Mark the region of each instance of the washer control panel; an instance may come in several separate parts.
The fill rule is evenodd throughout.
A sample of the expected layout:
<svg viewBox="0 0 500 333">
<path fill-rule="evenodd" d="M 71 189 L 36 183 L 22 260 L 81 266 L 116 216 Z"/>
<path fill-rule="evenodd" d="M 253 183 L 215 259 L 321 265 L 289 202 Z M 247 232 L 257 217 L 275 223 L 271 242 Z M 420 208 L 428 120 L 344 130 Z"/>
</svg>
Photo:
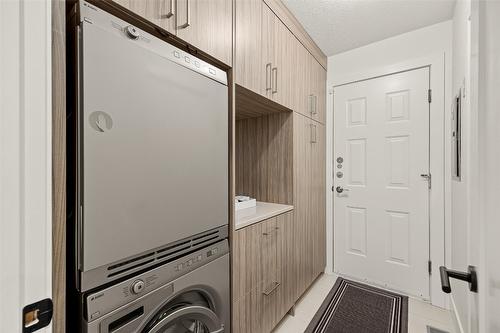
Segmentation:
<svg viewBox="0 0 500 333">
<path fill-rule="evenodd" d="M 133 282 L 130 289 L 133 294 L 138 294 L 142 292 L 144 289 L 144 285 L 145 287 L 144 281 L 139 279 Z"/>
<path fill-rule="evenodd" d="M 228 240 L 226 239 L 207 247 L 203 248 L 176 260 L 170 262 L 144 273 L 97 292 L 90 293 L 85 297 L 86 301 L 86 319 L 90 322 L 101 317 L 106 314 L 129 302 L 163 286 L 183 275 L 227 254 L 229 250 Z"/>
</svg>

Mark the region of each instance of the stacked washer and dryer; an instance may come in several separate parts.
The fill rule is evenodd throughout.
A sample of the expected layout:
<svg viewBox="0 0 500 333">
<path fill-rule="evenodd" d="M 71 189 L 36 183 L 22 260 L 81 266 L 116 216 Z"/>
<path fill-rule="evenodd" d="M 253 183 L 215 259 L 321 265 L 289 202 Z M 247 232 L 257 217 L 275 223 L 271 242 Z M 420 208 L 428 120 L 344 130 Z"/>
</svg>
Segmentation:
<svg viewBox="0 0 500 333">
<path fill-rule="evenodd" d="M 229 202 L 228 179 L 228 89 L 226 72 L 195 57 L 86 2 L 77 4 L 77 88 L 78 102 L 76 128 L 77 183 L 76 282 L 81 302 L 81 330 L 90 333 L 157 333 L 216 333 L 229 332 L 230 317 L 228 223 Z"/>
</svg>

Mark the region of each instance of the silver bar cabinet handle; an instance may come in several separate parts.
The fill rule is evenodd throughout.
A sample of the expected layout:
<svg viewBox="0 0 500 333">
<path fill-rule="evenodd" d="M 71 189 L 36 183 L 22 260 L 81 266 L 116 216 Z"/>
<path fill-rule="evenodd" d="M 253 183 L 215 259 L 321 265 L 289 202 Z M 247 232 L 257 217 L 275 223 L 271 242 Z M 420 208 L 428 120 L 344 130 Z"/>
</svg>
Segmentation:
<svg viewBox="0 0 500 333">
<path fill-rule="evenodd" d="M 278 82 L 277 84 L 278 78 L 278 68 L 276 67 L 275 66 L 272 70 L 272 71 L 274 74 L 274 80 L 271 81 L 274 82 L 274 87 L 272 91 L 272 93 L 277 93 L 278 91 Z"/>
<path fill-rule="evenodd" d="M 312 124 L 310 125 L 311 133 L 311 138 L 310 142 L 313 143 L 317 143 L 317 130 L 316 125 Z"/>
<path fill-rule="evenodd" d="M 316 115 L 317 113 L 317 96 L 313 94 L 310 95 L 311 99 L 311 113 L 312 115 Z"/>
<path fill-rule="evenodd" d="M 263 293 L 265 296 L 269 296 L 272 293 L 280 286 L 280 282 L 276 282 L 278 281 L 274 282 L 274 286 L 269 290 L 264 291 Z"/>
<path fill-rule="evenodd" d="M 268 91 L 272 89 L 271 86 L 272 85 L 271 80 L 271 69 L 272 65 L 271 63 L 267 63 L 266 66 L 266 91 Z"/>
<path fill-rule="evenodd" d="M 170 0 L 170 11 L 164 16 L 167 18 L 169 18 L 176 14 L 175 13 L 174 0 Z"/>
<path fill-rule="evenodd" d="M 187 11 L 186 9 L 187 18 L 186 23 L 180 26 L 180 28 L 184 28 L 183 29 L 188 27 L 192 24 L 190 24 L 191 20 L 190 0 L 186 0 Z"/>
</svg>

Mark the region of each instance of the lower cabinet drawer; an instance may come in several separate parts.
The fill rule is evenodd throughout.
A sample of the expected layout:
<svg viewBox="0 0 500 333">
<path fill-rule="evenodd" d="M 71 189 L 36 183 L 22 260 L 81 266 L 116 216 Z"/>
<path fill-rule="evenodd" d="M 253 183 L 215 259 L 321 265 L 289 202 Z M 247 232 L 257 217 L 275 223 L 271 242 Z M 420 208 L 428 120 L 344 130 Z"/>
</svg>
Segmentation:
<svg viewBox="0 0 500 333">
<path fill-rule="evenodd" d="M 293 212 L 288 212 L 238 231 L 235 237 L 233 295 L 233 332 L 269 333 L 278 324 L 295 302 L 296 290 L 295 280 L 296 271 L 295 256 L 293 240 L 294 230 L 294 224 Z"/>
<path fill-rule="evenodd" d="M 283 317 L 279 307 L 279 302 L 281 291 L 281 285 L 278 281 L 265 287 L 263 282 L 260 287 L 253 290 L 234 303 L 233 316 L 233 333 L 269 333 Z"/>
</svg>

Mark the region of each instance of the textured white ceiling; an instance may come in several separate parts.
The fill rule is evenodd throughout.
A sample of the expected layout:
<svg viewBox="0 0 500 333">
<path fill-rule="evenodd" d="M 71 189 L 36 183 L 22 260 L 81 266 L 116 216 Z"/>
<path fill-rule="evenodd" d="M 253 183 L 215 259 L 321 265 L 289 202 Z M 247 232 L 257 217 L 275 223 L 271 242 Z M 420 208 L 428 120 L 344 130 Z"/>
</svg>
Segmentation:
<svg viewBox="0 0 500 333">
<path fill-rule="evenodd" d="M 282 0 L 302 24 L 306 30 L 327 56 L 339 53 L 433 24 L 451 19 L 453 15 L 455 0 Z"/>
</svg>

